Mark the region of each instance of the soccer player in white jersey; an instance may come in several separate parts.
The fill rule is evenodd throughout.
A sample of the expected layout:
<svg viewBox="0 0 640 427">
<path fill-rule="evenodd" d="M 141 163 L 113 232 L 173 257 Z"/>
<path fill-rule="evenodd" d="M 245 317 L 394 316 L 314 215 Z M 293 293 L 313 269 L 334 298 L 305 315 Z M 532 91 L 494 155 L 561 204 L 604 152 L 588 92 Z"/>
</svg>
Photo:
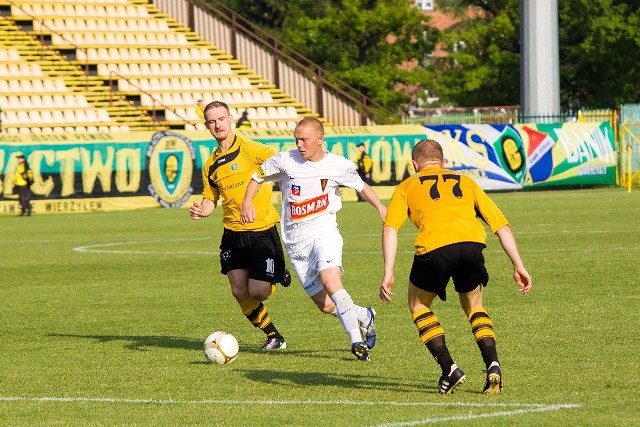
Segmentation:
<svg viewBox="0 0 640 427">
<path fill-rule="evenodd" d="M 278 182 L 282 192 L 281 233 L 285 247 L 294 268 L 306 292 L 322 312 L 338 316 L 351 341 L 351 350 L 358 360 L 369 361 L 369 350 L 375 345 L 376 335 L 373 327 L 375 312 L 371 307 L 363 307 L 356 305 L 342 284 L 342 252 L 343 240 L 339 232 L 336 215 L 342 206 L 339 190 L 340 185 L 354 188 L 364 199 L 378 210 L 381 220 L 385 219 L 386 209 L 370 186 L 361 179 L 353 162 L 343 157 L 335 155 L 323 149 L 324 131 L 322 123 L 314 118 L 304 118 L 297 124 L 294 135 L 298 149 L 276 154 L 265 161 L 253 175 L 248 185 L 242 207 L 241 218 L 242 222 L 252 222 L 257 219 L 252 200 L 265 180 Z"/>
</svg>

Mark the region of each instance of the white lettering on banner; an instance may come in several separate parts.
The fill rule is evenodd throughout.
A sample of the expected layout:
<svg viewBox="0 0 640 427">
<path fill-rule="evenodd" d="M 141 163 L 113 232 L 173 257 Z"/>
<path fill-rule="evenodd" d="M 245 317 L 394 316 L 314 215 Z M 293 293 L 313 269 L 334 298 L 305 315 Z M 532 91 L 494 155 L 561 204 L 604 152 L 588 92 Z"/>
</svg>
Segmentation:
<svg viewBox="0 0 640 427">
<path fill-rule="evenodd" d="M 578 176 L 595 175 L 606 175 L 607 171 L 606 165 L 603 164 L 599 165 L 578 165 Z"/>
<path fill-rule="evenodd" d="M 596 158 L 605 163 L 615 163 L 615 153 L 609 140 L 608 129 L 605 133 L 598 127 L 593 128 L 587 127 L 569 127 L 567 128 L 555 129 L 560 144 L 565 152 L 568 163 L 576 163 L 591 162 Z"/>
<path fill-rule="evenodd" d="M 463 134 L 461 129 L 444 129 L 441 131 L 437 131 L 427 128 L 426 139 L 433 139 L 440 143 L 443 149 L 447 168 L 461 167 L 471 167 L 480 169 L 484 169 L 488 167 L 490 163 L 487 145 L 489 144 L 485 139 L 483 128 L 469 128 L 466 130 L 465 139 L 462 139 Z"/>
<path fill-rule="evenodd" d="M 324 194 L 315 198 L 307 200 L 300 202 L 292 202 L 290 206 L 290 211 L 292 219 L 300 219 L 314 214 L 323 211 L 327 209 L 329 201 L 329 194 Z"/>
</svg>

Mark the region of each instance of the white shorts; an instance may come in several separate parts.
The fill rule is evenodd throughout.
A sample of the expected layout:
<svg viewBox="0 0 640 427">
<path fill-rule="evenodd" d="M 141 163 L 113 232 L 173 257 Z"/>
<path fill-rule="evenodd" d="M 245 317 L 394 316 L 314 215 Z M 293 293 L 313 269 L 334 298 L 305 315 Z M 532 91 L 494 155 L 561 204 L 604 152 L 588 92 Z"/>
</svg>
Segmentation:
<svg viewBox="0 0 640 427">
<path fill-rule="evenodd" d="M 304 246 L 293 245 L 286 247 L 291 263 L 305 291 L 311 297 L 324 289 L 319 276 L 320 271 L 330 267 L 340 267 L 342 270 L 342 254 L 343 240 L 338 230 L 323 230 L 323 233 L 318 235 L 316 239 Z"/>
</svg>

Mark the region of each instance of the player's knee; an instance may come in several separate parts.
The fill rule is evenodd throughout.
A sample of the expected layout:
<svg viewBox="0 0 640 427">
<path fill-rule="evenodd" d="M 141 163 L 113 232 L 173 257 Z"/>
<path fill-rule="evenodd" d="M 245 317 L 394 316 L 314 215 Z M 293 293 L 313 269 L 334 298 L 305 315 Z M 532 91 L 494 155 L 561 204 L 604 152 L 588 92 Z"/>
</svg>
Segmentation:
<svg viewBox="0 0 640 427">
<path fill-rule="evenodd" d="M 327 300 L 321 301 L 314 301 L 319 310 L 323 313 L 328 314 L 332 314 L 336 312 L 336 307 L 332 300 L 328 298 L 325 299 Z"/>
<path fill-rule="evenodd" d="M 234 298 L 239 302 L 243 302 L 250 298 L 251 296 L 247 290 L 243 290 L 231 288 L 231 292 Z"/>
<path fill-rule="evenodd" d="M 430 304 L 426 304 L 420 300 L 418 299 L 412 299 L 410 298 L 408 302 L 408 306 L 410 311 L 412 315 L 425 309 L 426 308 L 430 308 Z"/>
<path fill-rule="evenodd" d="M 252 286 L 250 289 L 250 296 L 258 300 L 263 301 L 267 300 L 273 292 L 273 286 L 268 283 L 263 284 L 265 285 L 257 286 Z"/>
<path fill-rule="evenodd" d="M 336 312 L 336 308 L 335 305 L 327 306 L 326 304 L 325 306 L 319 307 L 320 311 L 326 314 L 333 314 Z"/>
<path fill-rule="evenodd" d="M 485 310 L 481 302 L 479 303 L 468 303 L 470 304 L 461 303 L 461 306 L 467 317 L 468 318 L 473 312 L 482 310 L 483 311 Z"/>
</svg>

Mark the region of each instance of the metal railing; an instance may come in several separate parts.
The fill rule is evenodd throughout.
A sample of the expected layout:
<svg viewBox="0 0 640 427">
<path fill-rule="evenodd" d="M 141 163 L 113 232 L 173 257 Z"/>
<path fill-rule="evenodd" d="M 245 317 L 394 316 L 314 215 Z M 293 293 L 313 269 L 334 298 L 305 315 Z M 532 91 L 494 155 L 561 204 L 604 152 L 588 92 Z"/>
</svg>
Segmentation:
<svg viewBox="0 0 640 427">
<path fill-rule="evenodd" d="M 79 50 L 84 52 L 85 56 L 84 72 L 85 74 L 84 80 L 85 84 L 85 91 L 88 92 L 89 82 L 89 64 L 87 56 L 86 57 L 87 51 L 84 47 L 79 46 L 68 39 L 62 34 L 50 27 L 41 19 L 26 11 L 21 5 L 21 4 L 12 0 L 8 0 L 8 3 L 12 6 L 14 6 L 22 11 L 24 16 L 28 16 L 33 22 L 38 22 L 40 29 L 39 33 L 40 49 L 40 60 L 44 60 L 44 52 L 49 49 L 45 42 L 44 29 L 45 28 L 50 32 L 58 36 L 77 51 Z"/>
<path fill-rule="evenodd" d="M 515 106 L 498 106 L 494 107 L 480 107 L 468 108 L 454 107 L 444 108 L 410 109 L 408 113 L 402 116 L 402 124 L 434 125 L 459 124 L 512 124 L 517 123 L 519 107 Z"/>
<path fill-rule="evenodd" d="M 137 89 L 141 95 L 143 94 L 149 97 L 152 103 L 151 107 L 152 111 L 150 115 L 153 125 L 153 130 L 157 129 L 160 123 L 157 117 L 156 107 L 161 107 L 172 112 L 177 117 L 186 124 L 189 124 L 195 127 L 195 124 L 180 114 L 173 108 L 158 100 L 153 94 L 148 92 L 125 76 L 113 70 L 110 70 L 109 75 L 109 85 L 110 89 L 109 94 L 109 104 L 111 108 L 113 105 L 113 94 L 118 92 L 117 81 L 121 79 L 127 81 L 127 84 Z M 141 103 L 140 108 L 145 110 L 145 106 Z M 115 79 L 114 76 L 118 76 Z"/>
<path fill-rule="evenodd" d="M 497 106 L 495 107 L 471 107 L 467 108 L 457 107 L 446 108 L 412 109 L 402 117 L 402 124 L 438 125 L 455 124 L 508 124 L 531 123 L 554 123 L 600 121 L 609 121 L 615 129 L 617 125 L 617 118 L 616 111 L 607 109 L 566 111 L 559 114 L 541 115 L 523 115 L 519 106 Z"/>
<path fill-rule="evenodd" d="M 152 0 L 156 5 L 209 41 L 229 53 L 282 90 L 289 93 L 328 121 L 338 125 L 358 125 L 391 124 L 400 122 L 399 115 L 389 111 L 383 106 L 367 97 L 356 89 L 278 40 L 273 36 L 244 18 L 218 0 Z"/>
</svg>

